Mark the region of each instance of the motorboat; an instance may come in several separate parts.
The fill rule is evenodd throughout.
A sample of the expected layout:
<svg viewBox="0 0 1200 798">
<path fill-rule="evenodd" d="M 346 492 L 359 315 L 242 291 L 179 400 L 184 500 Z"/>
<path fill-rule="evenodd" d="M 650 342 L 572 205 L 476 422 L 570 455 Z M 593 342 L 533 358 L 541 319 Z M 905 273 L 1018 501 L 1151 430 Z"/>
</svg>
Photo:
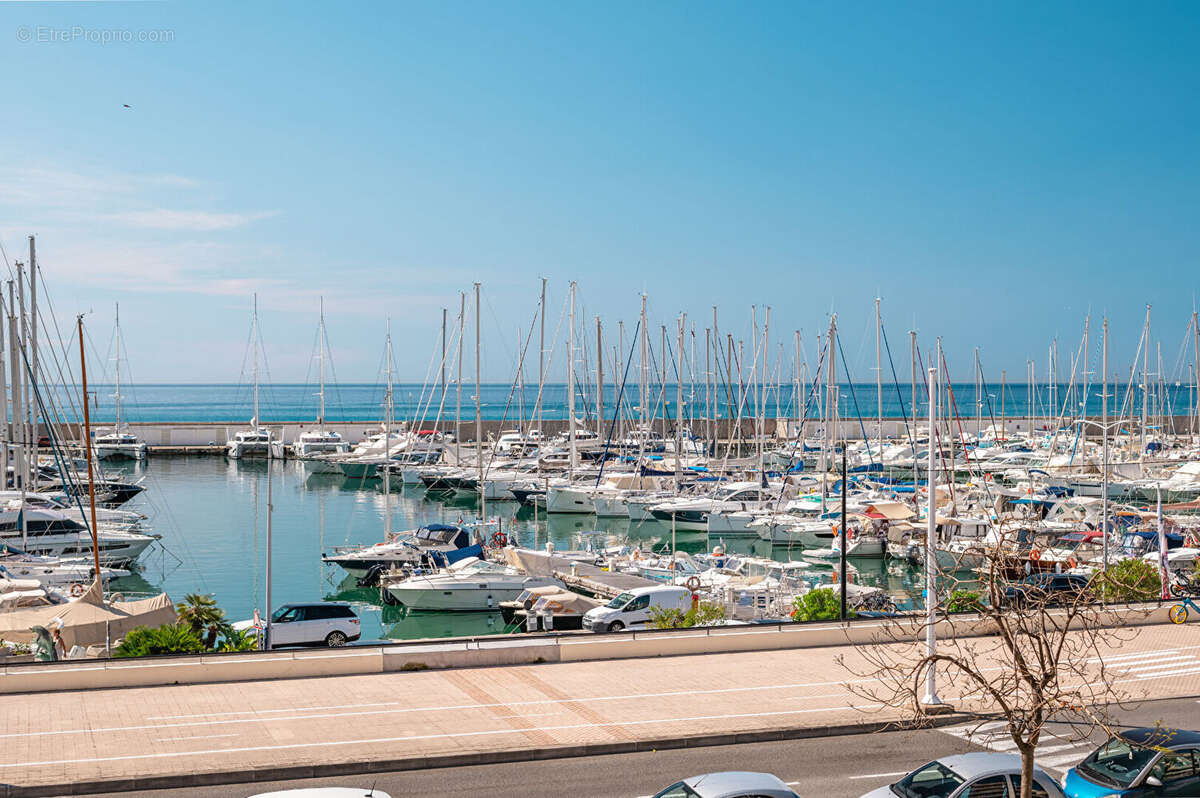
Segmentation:
<svg viewBox="0 0 1200 798">
<path fill-rule="evenodd" d="M 445 566 L 465 557 L 481 555 L 480 543 L 472 544 L 470 527 L 446 524 L 429 524 L 407 533 L 399 533 L 391 540 L 364 547 L 334 549 L 332 554 L 323 555 L 322 562 L 338 565 L 350 575 L 360 580 L 365 579 L 369 573 L 423 567 L 432 569 Z"/>
<path fill-rule="evenodd" d="M 501 602 L 515 599 L 529 588 L 554 584 L 565 589 L 561 581 L 551 576 L 531 576 L 519 569 L 474 558 L 466 558 L 435 574 L 427 575 L 415 575 L 401 581 L 384 584 L 384 590 L 391 600 L 413 610 L 466 611 L 495 611 Z"/>
<path fill-rule="evenodd" d="M 61 512 L 43 509 L 0 510 L 0 543 L 11 544 L 30 554 L 55 557 L 91 556 L 93 549 L 92 537 L 88 528 Z M 141 533 L 101 528 L 97 530 L 100 564 L 120 568 L 134 561 L 158 538 Z"/>
</svg>

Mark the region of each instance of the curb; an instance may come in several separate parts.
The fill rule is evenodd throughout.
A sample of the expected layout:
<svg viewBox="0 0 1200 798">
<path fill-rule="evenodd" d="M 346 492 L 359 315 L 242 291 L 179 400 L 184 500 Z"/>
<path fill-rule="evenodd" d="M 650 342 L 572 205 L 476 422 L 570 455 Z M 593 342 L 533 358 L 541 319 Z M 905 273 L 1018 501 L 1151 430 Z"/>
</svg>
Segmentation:
<svg viewBox="0 0 1200 798">
<path fill-rule="evenodd" d="M 237 770 L 50 784 L 24 786 L 0 784 L 0 798 L 43 798 L 48 796 L 83 795 L 96 793 L 174 789 L 217 785 L 335 777 L 359 774 L 444 768 L 632 753 L 685 748 L 693 748 L 873 733 L 906 728 L 902 722 L 893 720 L 786 729 L 777 729 L 663 738 L 638 741 L 561 746 L 539 749 L 500 750 L 465 754 L 276 767 L 253 770 Z M 967 720 L 974 716 L 965 713 L 952 712 L 929 718 L 923 728 L 937 727 Z"/>
</svg>

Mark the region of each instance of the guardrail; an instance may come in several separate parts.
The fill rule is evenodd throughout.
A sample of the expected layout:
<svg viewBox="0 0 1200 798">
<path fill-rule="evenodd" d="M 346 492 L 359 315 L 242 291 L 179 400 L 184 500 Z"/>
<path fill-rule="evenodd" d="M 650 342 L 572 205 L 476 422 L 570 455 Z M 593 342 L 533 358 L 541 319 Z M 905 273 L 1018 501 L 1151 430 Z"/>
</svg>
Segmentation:
<svg viewBox="0 0 1200 798">
<path fill-rule="evenodd" d="M 439 639 L 352 646 L 338 649 L 289 649 L 266 652 L 222 653 L 119 659 L 71 660 L 47 663 L 0 664 L 0 694 L 182 684 L 193 684 L 399 672 L 440 668 L 471 667 L 774 650 L 794 648 L 848 646 L 894 641 L 897 633 L 917 639 L 925 633 L 924 616 L 904 616 L 897 618 L 859 619 L 841 622 L 780 623 L 607 633 L 555 633 Z M 938 621 L 937 634 L 944 637 L 981 636 L 993 632 L 986 620 L 973 613 Z M 1166 605 L 1149 604 L 1128 606 L 1124 620 L 1127 625 L 1166 623 Z"/>
</svg>

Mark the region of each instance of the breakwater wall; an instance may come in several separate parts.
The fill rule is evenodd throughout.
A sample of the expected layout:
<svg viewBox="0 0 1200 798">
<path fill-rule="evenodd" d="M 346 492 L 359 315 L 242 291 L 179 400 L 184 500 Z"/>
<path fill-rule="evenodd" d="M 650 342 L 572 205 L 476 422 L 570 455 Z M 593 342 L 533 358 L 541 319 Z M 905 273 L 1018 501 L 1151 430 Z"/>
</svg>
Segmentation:
<svg viewBox="0 0 1200 798">
<path fill-rule="evenodd" d="M 128 429 L 152 447 L 199 447 L 221 445 L 249 426 L 243 422 L 145 422 L 128 424 Z M 861 421 L 843 419 L 834 425 L 833 436 L 839 440 L 874 439 L 879 433 L 879 425 L 875 419 Z M 338 432 L 353 443 L 382 430 L 378 421 L 356 421 L 352 422 L 327 422 L 323 428 Z M 753 438 L 756 426 L 754 420 L 717 419 L 715 423 L 717 439 Z M 262 422 L 261 427 L 272 432 L 274 439 L 290 442 L 302 432 L 318 427 L 314 422 Z M 1007 418 L 1003 426 L 1007 434 L 1023 434 L 1030 431 L 1053 430 L 1055 421 L 1048 418 Z M 766 419 L 763 425 L 764 434 L 772 438 L 793 438 L 801 424 L 795 419 Z M 907 437 L 913 426 L 902 419 L 884 419 L 882 426 L 883 437 L 901 439 Z M 516 428 L 516 423 L 484 419 L 482 426 L 484 440 L 494 440 L 502 431 Z M 965 433 L 971 435 L 992 425 L 991 419 L 964 418 L 953 423 Z M 1187 415 L 1167 419 L 1166 428 L 1182 434 L 1193 428 L 1195 420 Z M 78 441 L 82 436 L 82 424 L 63 424 L 57 429 L 61 440 Z M 544 435 L 551 436 L 567 431 L 568 421 L 545 419 L 541 425 Z M 805 424 L 805 436 L 820 439 L 824 433 L 824 425 L 819 421 L 808 420 Z M 462 422 L 459 427 L 463 441 L 473 441 L 476 436 L 476 423 L 472 420 Z M 690 424 L 694 435 L 708 437 L 711 426 L 708 420 L 695 420 Z M 607 437 L 612 426 L 611 420 L 598 424 L 593 420 L 584 425 Z M 654 429 L 669 436 L 673 434 L 673 420 L 652 421 Z M 453 435 L 456 428 L 454 421 L 423 426 Z M 1100 433 L 1095 427 L 1085 427 L 1087 437 L 1098 440 Z M 94 426 L 93 434 L 104 431 L 106 427 Z"/>
</svg>

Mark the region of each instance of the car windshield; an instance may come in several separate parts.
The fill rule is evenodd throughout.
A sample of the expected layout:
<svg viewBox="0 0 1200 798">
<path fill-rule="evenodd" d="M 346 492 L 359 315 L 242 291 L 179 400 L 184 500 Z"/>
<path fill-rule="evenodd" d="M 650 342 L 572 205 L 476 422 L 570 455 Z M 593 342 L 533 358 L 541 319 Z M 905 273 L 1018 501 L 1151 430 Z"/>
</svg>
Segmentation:
<svg viewBox="0 0 1200 798">
<path fill-rule="evenodd" d="M 634 597 L 632 593 L 629 592 L 625 592 L 620 594 L 605 605 L 607 608 L 616 609 L 622 608 Z"/>
<path fill-rule="evenodd" d="M 655 794 L 654 798 L 700 798 L 699 794 L 693 790 L 684 782 L 678 782 Z"/>
<path fill-rule="evenodd" d="M 1111 786 L 1123 788 L 1128 788 L 1157 753 L 1154 749 L 1135 746 L 1119 738 L 1114 738 L 1094 752 L 1076 767 L 1084 775 Z"/>
<path fill-rule="evenodd" d="M 963 778 L 939 762 L 935 761 L 912 773 L 892 786 L 892 791 L 904 798 L 948 798 L 963 782 Z"/>
</svg>

